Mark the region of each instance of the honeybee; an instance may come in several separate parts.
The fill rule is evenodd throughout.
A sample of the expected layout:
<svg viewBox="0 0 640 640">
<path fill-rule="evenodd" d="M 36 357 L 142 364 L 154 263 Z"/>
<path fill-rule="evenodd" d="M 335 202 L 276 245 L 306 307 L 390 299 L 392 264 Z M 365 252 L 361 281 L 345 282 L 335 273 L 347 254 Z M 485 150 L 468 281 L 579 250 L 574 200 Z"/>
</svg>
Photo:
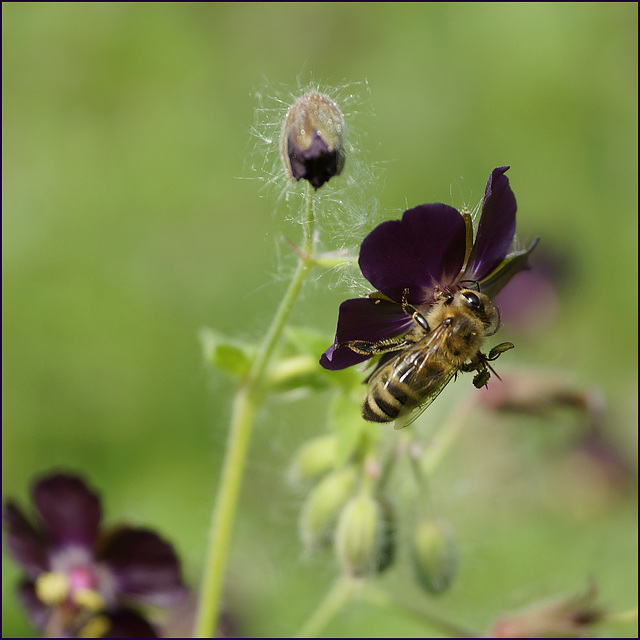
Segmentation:
<svg viewBox="0 0 640 640">
<path fill-rule="evenodd" d="M 436 301 L 425 316 L 407 302 L 408 289 L 403 294 L 403 309 L 415 321 L 412 327 L 405 335 L 377 342 L 351 341 L 341 344 L 360 354 L 367 355 L 385 354 L 367 381 L 368 387 L 361 414 L 365 420 L 382 423 L 397 420 L 395 428 L 399 429 L 408 426 L 431 404 L 449 382 L 460 372 L 476 372 L 473 382 L 476 389 L 486 385 L 492 372 L 497 376 L 489 364 L 515 345 L 508 342 L 501 343 L 490 350 L 487 356 L 480 352 L 484 339 L 497 333 L 500 323 L 499 312 L 485 294 L 468 288 L 452 292 L 439 290 L 436 294 Z"/>
</svg>

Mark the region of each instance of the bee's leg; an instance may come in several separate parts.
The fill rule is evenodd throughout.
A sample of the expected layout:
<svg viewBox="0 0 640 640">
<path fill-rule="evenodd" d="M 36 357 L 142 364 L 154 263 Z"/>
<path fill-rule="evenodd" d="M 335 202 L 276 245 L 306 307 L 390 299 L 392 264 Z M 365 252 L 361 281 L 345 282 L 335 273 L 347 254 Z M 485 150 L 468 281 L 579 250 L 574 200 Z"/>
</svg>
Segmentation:
<svg viewBox="0 0 640 640">
<path fill-rule="evenodd" d="M 404 349 L 408 346 L 415 343 L 415 340 L 410 339 L 403 335 L 402 337 L 392 338 L 376 342 L 357 340 L 350 341 L 338 344 L 337 347 L 347 347 L 356 353 L 363 355 L 377 355 Z"/>
<path fill-rule="evenodd" d="M 461 366 L 460 365 L 459 371 L 464 372 L 468 372 L 477 371 L 482 368 L 482 363 L 476 360 L 472 360 L 472 361 L 465 363 Z"/>
<path fill-rule="evenodd" d="M 474 376 L 473 381 L 474 386 L 478 389 L 483 388 L 481 387 L 486 386 L 491 376 L 489 368 L 485 365 L 478 369 L 478 373 Z M 496 377 L 500 378 L 496 373 Z"/>
<path fill-rule="evenodd" d="M 417 342 L 422 336 L 411 331 L 404 335 L 375 342 L 362 340 L 353 340 L 338 344 L 337 347 L 347 347 L 356 353 L 363 355 L 378 355 L 401 350 Z M 404 312 L 427 334 L 431 331 L 426 319 L 420 312 L 407 301 L 409 290 L 407 287 L 403 292 L 402 301 L 402 307 Z"/>
<path fill-rule="evenodd" d="M 504 342 L 497 345 L 490 350 L 489 355 L 484 357 L 488 361 L 493 361 L 497 359 L 501 354 L 513 348 L 514 348 L 514 344 L 509 342 Z"/>
<path fill-rule="evenodd" d="M 486 357 L 482 353 L 478 353 L 476 357 L 469 362 L 465 363 L 460 367 L 459 371 L 464 372 L 477 372 L 473 379 L 473 383 L 476 388 L 481 388 L 487 384 L 491 375 L 490 371 L 494 373 L 493 369 L 490 370 L 487 361 Z"/>
<path fill-rule="evenodd" d="M 488 355 L 478 352 L 474 359 L 460 367 L 460 371 L 467 372 L 476 371 L 473 381 L 474 386 L 478 389 L 487 385 L 492 373 L 500 380 L 501 378 L 489 363 L 495 360 L 504 352 L 514 348 L 513 344 L 509 342 L 505 342 L 497 345 L 491 349 Z"/>
<path fill-rule="evenodd" d="M 497 345 L 490 350 L 488 356 L 479 351 L 476 354 L 469 362 L 465 363 L 460 367 L 460 371 L 466 372 L 477 371 L 489 367 L 488 362 L 493 362 L 503 353 L 515 347 L 513 343 L 505 342 Z"/>
<path fill-rule="evenodd" d="M 409 316 L 422 328 L 428 333 L 430 332 L 430 328 L 425 317 L 414 307 L 408 303 L 407 298 L 410 290 L 406 287 L 403 291 L 402 302 L 402 307 L 405 314 Z"/>
</svg>

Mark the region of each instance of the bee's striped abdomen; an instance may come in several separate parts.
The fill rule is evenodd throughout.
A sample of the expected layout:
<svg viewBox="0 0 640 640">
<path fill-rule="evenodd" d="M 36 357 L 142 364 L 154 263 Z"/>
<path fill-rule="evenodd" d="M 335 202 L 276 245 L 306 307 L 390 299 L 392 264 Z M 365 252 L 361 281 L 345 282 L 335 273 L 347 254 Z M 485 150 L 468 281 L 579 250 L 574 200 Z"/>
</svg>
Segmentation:
<svg viewBox="0 0 640 640">
<path fill-rule="evenodd" d="M 383 423 L 395 420 L 401 412 L 405 412 L 417 406 L 421 400 L 421 395 L 400 380 L 389 375 L 389 371 L 383 371 L 370 386 L 362 408 L 362 415 L 365 420 Z"/>
</svg>

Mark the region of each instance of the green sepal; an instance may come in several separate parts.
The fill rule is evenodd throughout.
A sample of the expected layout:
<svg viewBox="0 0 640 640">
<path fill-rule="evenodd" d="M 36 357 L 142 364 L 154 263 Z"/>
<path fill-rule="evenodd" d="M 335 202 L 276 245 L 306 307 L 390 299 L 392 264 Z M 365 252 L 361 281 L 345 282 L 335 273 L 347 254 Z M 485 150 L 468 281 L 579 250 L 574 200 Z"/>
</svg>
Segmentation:
<svg viewBox="0 0 640 640">
<path fill-rule="evenodd" d="M 298 355 L 278 360 L 270 367 L 264 383 L 266 389 L 273 393 L 284 393 L 303 388 L 318 390 L 323 390 L 332 385 L 316 358 L 306 355 Z"/>
<path fill-rule="evenodd" d="M 321 355 L 331 343 L 326 334 L 304 327 L 297 327 L 287 326 L 284 330 L 284 337 L 286 344 L 292 348 L 295 353 L 300 354 L 305 354 L 314 357 L 318 362 Z"/>
<path fill-rule="evenodd" d="M 467 264 L 473 248 L 474 240 L 474 236 L 473 221 L 471 215 L 466 211 L 461 212 L 465 226 L 465 254 L 463 264 L 463 270 Z"/>
<path fill-rule="evenodd" d="M 321 355 L 327 348 L 330 342 L 326 335 L 311 329 L 303 327 L 287 327 L 284 332 L 284 340 L 279 359 L 270 367 L 265 383 L 265 388 L 274 393 L 281 393 L 301 388 L 320 390 L 335 386 L 347 389 L 351 389 L 361 383 L 361 374 L 352 368 L 339 371 L 327 371 L 319 363 Z"/>
<path fill-rule="evenodd" d="M 240 378 L 247 375 L 256 352 L 255 346 L 227 336 L 212 328 L 207 327 L 200 330 L 198 335 L 202 348 L 204 359 L 212 367 L 229 375 Z"/>
<path fill-rule="evenodd" d="M 378 547 L 375 560 L 374 568 L 377 573 L 381 573 L 385 571 L 394 564 L 396 555 L 397 521 L 394 504 L 388 496 L 384 495 L 378 495 L 376 499 L 379 507 L 380 518 Z"/>
<path fill-rule="evenodd" d="M 538 244 L 539 238 L 535 238 L 531 245 L 528 249 L 516 252 L 506 257 L 491 274 L 480 282 L 480 290 L 491 299 L 520 271 L 528 269 L 528 260 L 529 256 Z"/>
</svg>

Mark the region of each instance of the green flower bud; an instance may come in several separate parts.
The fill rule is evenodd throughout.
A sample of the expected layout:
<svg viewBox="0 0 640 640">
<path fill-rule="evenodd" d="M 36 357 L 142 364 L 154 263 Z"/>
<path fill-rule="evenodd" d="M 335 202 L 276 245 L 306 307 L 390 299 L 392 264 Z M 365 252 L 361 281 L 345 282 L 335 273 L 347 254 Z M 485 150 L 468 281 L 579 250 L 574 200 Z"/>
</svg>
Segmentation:
<svg viewBox="0 0 640 640">
<path fill-rule="evenodd" d="M 329 474 L 320 481 L 312 490 L 307 497 L 302 507 L 299 522 L 299 532 L 302 542 L 307 550 L 312 551 L 329 539 L 341 509 L 346 503 L 353 491 L 357 474 L 353 467 L 345 467 Z"/>
<path fill-rule="evenodd" d="M 444 592 L 450 585 L 455 575 L 457 567 L 457 557 L 454 536 L 448 524 L 440 520 L 428 520 L 420 523 L 414 533 L 413 544 L 413 555 L 415 574 L 418 582 L 425 590 L 432 594 L 438 594 Z"/>
<path fill-rule="evenodd" d="M 298 99 L 289 109 L 283 129 L 281 140 L 281 153 L 286 170 L 296 182 L 303 178 L 309 181 L 316 189 L 320 187 L 332 177 L 341 173 L 345 162 L 344 138 L 345 122 L 341 111 L 331 99 L 317 92 L 310 92 Z"/>
<path fill-rule="evenodd" d="M 337 461 L 337 440 L 334 434 L 327 435 L 318 437 L 311 440 L 302 445 L 294 457 L 290 470 L 290 477 L 293 482 L 303 481 L 316 478 L 332 469 Z"/>
<path fill-rule="evenodd" d="M 335 539 L 335 549 L 337 556 L 344 571 L 353 576 L 360 576 L 374 568 L 379 542 L 379 528 L 380 510 L 377 502 L 370 495 L 358 495 L 350 500 L 341 513 L 336 530 Z"/>
</svg>

